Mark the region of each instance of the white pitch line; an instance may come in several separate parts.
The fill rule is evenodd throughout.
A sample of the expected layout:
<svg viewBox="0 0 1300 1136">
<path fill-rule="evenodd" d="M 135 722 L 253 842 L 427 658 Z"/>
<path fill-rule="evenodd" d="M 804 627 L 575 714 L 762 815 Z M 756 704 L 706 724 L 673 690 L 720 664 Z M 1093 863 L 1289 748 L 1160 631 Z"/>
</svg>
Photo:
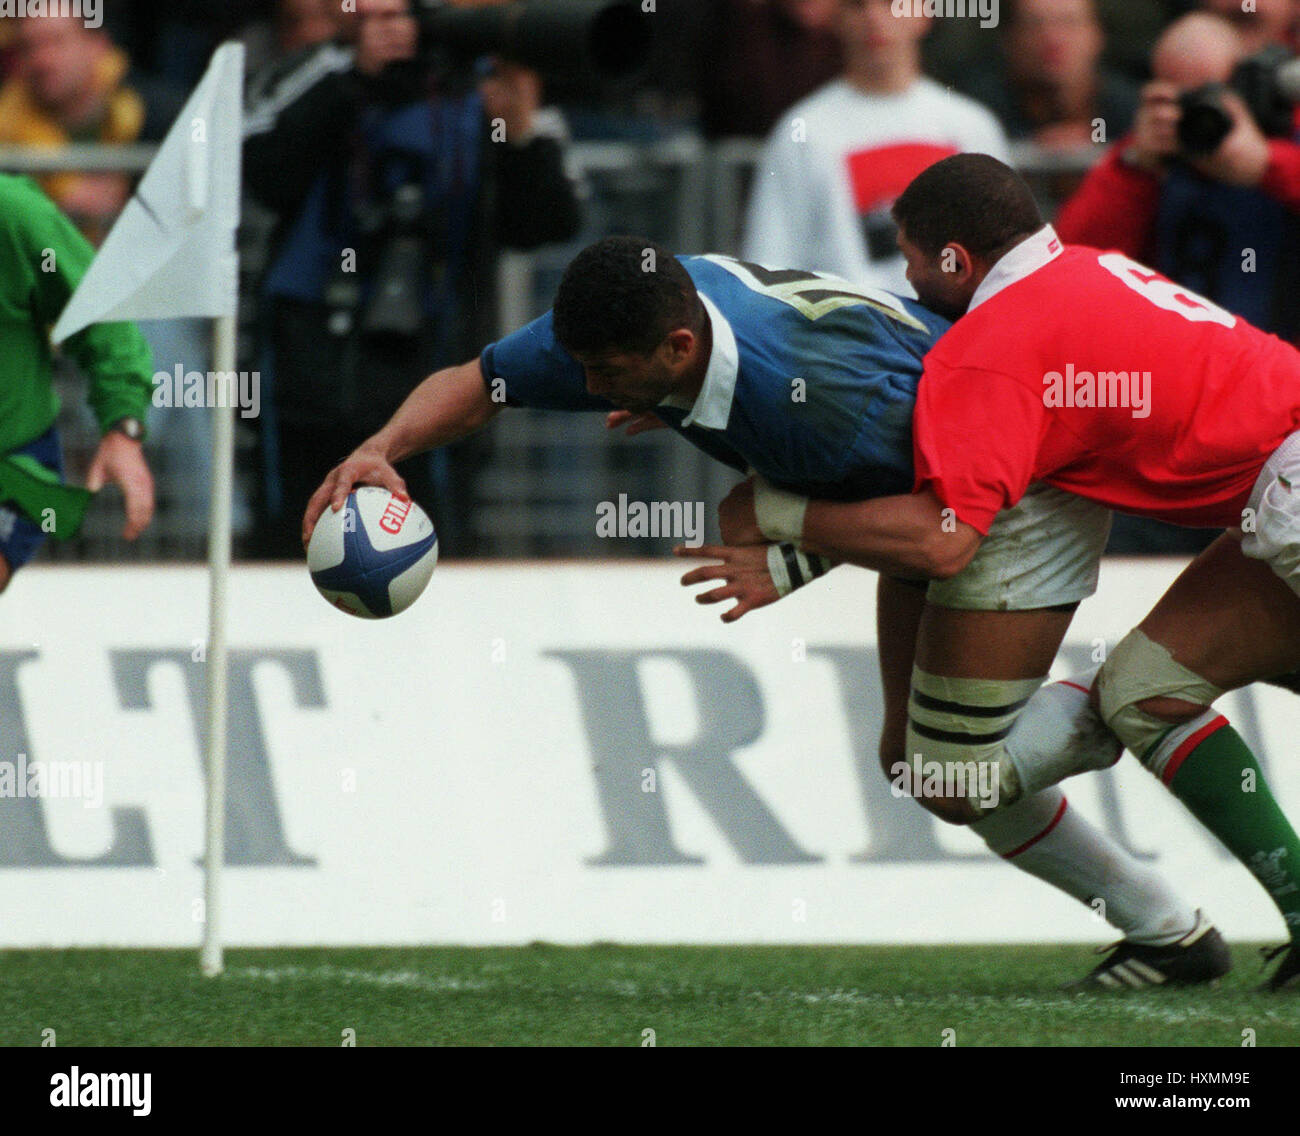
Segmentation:
<svg viewBox="0 0 1300 1136">
<path fill-rule="evenodd" d="M 324 966 L 313 968 L 287 966 L 275 968 L 234 968 L 228 971 L 230 979 L 247 978 L 271 982 L 292 981 L 323 981 L 341 983 L 345 985 L 364 985 L 422 990 L 435 993 L 488 990 L 490 983 L 442 975 L 432 976 L 410 971 L 379 972 Z"/>
<path fill-rule="evenodd" d="M 842 988 L 805 991 L 790 989 L 740 992 L 739 998 L 760 1001 L 792 1000 L 806 1004 L 849 1004 L 866 1010 L 895 1011 L 902 1008 L 955 1010 L 967 1013 L 1014 1007 L 1035 1011 L 1052 1010 L 1064 1020 L 1082 1020 L 1110 1015 L 1175 1025 L 1204 1024 L 1239 1025 L 1240 1013 L 1183 1005 L 1156 1006 L 1124 996 L 1097 995 L 1084 999 L 1055 997 L 1049 1000 L 1020 996 L 1006 998 L 993 995 L 868 993 Z M 267 968 L 251 967 L 229 969 L 228 979 L 249 979 L 268 982 L 310 981 L 416 990 L 433 993 L 480 992 L 498 988 L 533 988 L 533 982 L 513 982 L 504 976 L 492 981 L 406 971 L 374 971 L 326 966 L 313 967 L 288 966 Z M 630 979 L 611 979 L 592 989 L 592 994 L 611 993 L 627 998 L 680 996 L 705 993 L 700 987 L 640 987 Z M 1294 1024 L 1297 1015 L 1267 1010 L 1256 1016 L 1269 1023 Z M 1160 997 L 1173 999 L 1177 995 L 1166 992 Z"/>
</svg>

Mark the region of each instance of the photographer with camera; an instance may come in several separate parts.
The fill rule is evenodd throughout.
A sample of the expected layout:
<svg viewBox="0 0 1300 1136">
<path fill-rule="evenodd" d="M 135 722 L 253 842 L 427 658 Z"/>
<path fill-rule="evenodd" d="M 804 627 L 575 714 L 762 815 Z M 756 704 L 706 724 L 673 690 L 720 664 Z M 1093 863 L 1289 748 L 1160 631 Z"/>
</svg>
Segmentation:
<svg viewBox="0 0 1300 1136">
<path fill-rule="evenodd" d="M 1121 250 L 1254 323 L 1293 341 L 1300 337 L 1300 316 L 1285 300 L 1296 291 L 1284 254 L 1297 233 L 1296 212 L 1300 211 L 1300 147 L 1295 134 L 1295 110 L 1283 91 L 1288 67 L 1279 48 L 1246 59 L 1233 26 L 1210 14 L 1194 13 L 1172 24 L 1157 42 L 1152 61 L 1154 78 L 1145 88 L 1132 133 L 1118 141 L 1059 214 L 1055 226 L 1065 241 Z"/>
<path fill-rule="evenodd" d="M 1203 11 L 1178 19 L 1159 37 L 1152 56 L 1153 80 L 1145 86 L 1132 133 L 1117 142 L 1061 210 L 1055 227 L 1065 242 L 1120 250 L 1249 321 L 1294 343 L 1300 340 L 1300 189 L 1300 153 L 1292 95 L 1295 62 L 1277 44 L 1248 57 L 1234 25 Z M 1127 520 L 1117 527 L 1111 550 L 1131 552 L 1194 552 L 1207 543 L 1201 533 L 1166 531 L 1158 541 L 1146 529 L 1140 541 Z"/>
<path fill-rule="evenodd" d="M 503 246 L 525 249 L 574 237 L 579 227 L 578 195 L 564 165 L 563 125 L 557 112 L 541 109 L 538 73 L 512 63 L 470 62 L 424 36 L 407 0 L 358 0 L 339 40 L 309 48 L 253 78 L 246 115 L 244 157 L 247 189 L 279 216 L 261 292 L 262 372 L 270 387 L 263 423 L 264 491 L 261 555 L 300 556 L 294 521 L 329 467 L 382 424 L 423 376 L 481 348 L 496 333 L 494 288 L 496 252 Z M 477 464 L 473 450 L 451 448 L 430 458 L 413 459 L 402 472 L 414 496 L 433 512 L 445 547 L 467 552 L 466 485 Z M 479 7 L 482 0 L 456 0 L 449 7 Z"/>
</svg>

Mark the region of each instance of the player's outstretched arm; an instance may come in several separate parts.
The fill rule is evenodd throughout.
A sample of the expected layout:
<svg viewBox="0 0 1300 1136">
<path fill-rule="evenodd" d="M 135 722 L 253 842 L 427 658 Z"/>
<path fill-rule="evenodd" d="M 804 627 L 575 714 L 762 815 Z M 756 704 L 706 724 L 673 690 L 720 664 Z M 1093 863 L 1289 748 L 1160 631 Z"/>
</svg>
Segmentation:
<svg viewBox="0 0 1300 1136">
<path fill-rule="evenodd" d="M 789 542 L 834 561 L 853 564 L 897 577 L 942 579 L 956 575 L 970 562 L 984 537 L 977 529 L 957 519 L 930 491 L 850 502 L 811 499 L 779 490 L 757 477 L 735 486 L 722 505 L 723 529 L 729 544 L 750 544 L 758 541 Z"/>
<path fill-rule="evenodd" d="M 802 527 L 796 538 L 805 550 L 895 576 L 946 579 L 959 574 L 973 558 L 984 537 L 976 528 L 955 518 L 927 488 L 915 493 L 854 502 L 808 501 L 802 515 Z"/>
<path fill-rule="evenodd" d="M 303 519 L 302 539 L 305 546 L 325 508 L 341 509 L 353 487 L 359 484 L 382 486 L 396 493 L 407 493 L 405 484 L 393 465 L 411 455 L 453 442 L 482 428 L 503 406 L 491 398 L 485 384 L 480 363 L 477 358 L 468 363 L 433 373 L 414 389 L 385 426 L 331 471 L 309 501 Z"/>
</svg>

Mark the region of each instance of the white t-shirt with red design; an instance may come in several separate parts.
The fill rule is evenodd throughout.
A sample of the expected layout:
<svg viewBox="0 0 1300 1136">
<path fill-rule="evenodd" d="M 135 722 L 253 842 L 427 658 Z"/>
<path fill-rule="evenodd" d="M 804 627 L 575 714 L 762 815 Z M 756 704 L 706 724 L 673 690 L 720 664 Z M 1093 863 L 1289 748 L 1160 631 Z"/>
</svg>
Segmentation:
<svg viewBox="0 0 1300 1136">
<path fill-rule="evenodd" d="M 1006 137 L 993 114 L 981 105 L 922 77 L 903 93 L 870 95 L 839 79 L 829 83 L 792 107 L 771 133 L 756 168 L 742 248 L 742 258 L 771 266 L 828 271 L 854 282 L 914 296 L 905 278 L 905 264 L 896 246 L 890 207 L 913 178 L 933 163 L 958 152 L 983 152 L 1007 161 Z"/>
</svg>

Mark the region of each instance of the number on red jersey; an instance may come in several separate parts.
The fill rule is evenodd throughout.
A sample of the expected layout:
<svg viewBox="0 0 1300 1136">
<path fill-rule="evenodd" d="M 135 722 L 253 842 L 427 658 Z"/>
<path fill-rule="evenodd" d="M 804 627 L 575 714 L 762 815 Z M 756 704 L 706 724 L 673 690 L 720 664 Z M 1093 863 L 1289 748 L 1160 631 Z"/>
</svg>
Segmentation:
<svg viewBox="0 0 1300 1136">
<path fill-rule="evenodd" d="M 1192 322 L 1215 322 L 1229 328 L 1235 327 L 1237 320 L 1235 316 L 1204 298 L 1176 284 L 1138 263 L 1117 253 L 1107 253 L 1098 258 L 1100 265 L 1124 282 L 1129 287 L 1163 310 L 1173 312 Z"/>
</svg>

